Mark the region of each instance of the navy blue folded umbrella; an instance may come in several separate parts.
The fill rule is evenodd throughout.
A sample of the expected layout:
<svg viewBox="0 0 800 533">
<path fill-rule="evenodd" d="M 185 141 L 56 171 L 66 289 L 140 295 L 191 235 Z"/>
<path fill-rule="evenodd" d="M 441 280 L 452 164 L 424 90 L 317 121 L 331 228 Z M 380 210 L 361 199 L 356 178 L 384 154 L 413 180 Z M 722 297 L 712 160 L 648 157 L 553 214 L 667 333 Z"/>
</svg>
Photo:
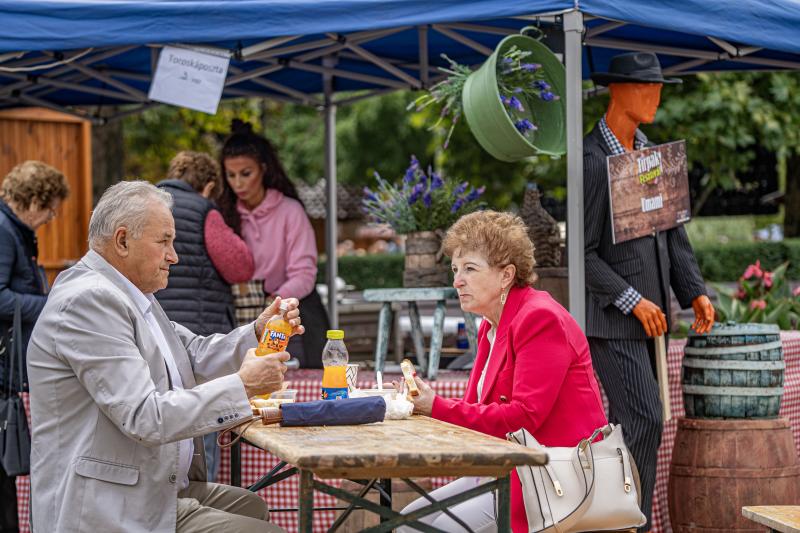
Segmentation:
<svg viewBox="0 0 800 533">
<path fill-rule="evenodd" d="M 280 408 L 264 408 L 259 410 L 260 414 L 255 416 L 219 433 L 217 439 L 218 445 L 224 448 L 231 446 L 237 442 L 248 428 L 256 422 L 260 421 L 265 425 L 277 423 L 285 427 L 315 426 L 352 425 L 365 424 L 384 421 L 386 406 L 384 397 L 366 397 L 334 400 L 321 400 L 309 402 L 280 404 Z M 223 436 L 233 430 L 242 427 L 236 431 L 240 433 L 228 443 L 224 442 Z"/>
<path fill-rule="evenodd" d="M 382 397 L 366 397 L 335 400 L 322 400 L 298 403 L 285 403 L 281 405 L 282 418 L 280 426 L 318 426 L 341 425 L 356 425 L 383 421 L 385 416 L 386 404 Z"/>
</svg>

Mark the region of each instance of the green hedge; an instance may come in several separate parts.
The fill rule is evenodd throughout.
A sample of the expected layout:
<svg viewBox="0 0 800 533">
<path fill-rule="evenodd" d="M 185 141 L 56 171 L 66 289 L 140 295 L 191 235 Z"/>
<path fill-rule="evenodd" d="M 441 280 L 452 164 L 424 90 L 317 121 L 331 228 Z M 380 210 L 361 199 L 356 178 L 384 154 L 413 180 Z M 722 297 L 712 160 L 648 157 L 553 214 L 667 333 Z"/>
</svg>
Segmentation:
<svg viewBox="0 0 800 533">
<path fill-rule="evenodd" d="M 770 270 L 787 261 L 791 261 L 787 275 L 790 280 L 800 280 L 800 239 L 788 239 L 781 242 L 766 242 L 715 244 L 704 244 L 693 247 L 703 276 L 706 281 L 737 281 L 747 266 L 760 258 L 763 267 Z M 403 254 L 377 254 L 365 256 L 346 256 L 339 258 L 339 275 L 348 283 L 353 285 L 359 290 L 370 288 L 389 288 L 402 286 Z M 318 275 L 318 283 L 325 283 L 325 261 L 320 261 Z"/>
<path fill-rule="evenodd" d="M 376 254 L 363 256 L 343 256 L 338 259 L 338 275 L 349 284 L 354 285 L 357 290 L 372 288 L 387 288 L 402 287 L 404 260 L 404 254 Z M 326 261 L 319 261 L 317 283 L 325 283 L 325 275 Z"/>
<path fill-rule="evenodd" d="M 741 242 L 722 244 L 706 244 L 693 247 L 703 276 L 708 281 L 737 281 L 749 263 L 754 263 L 759 259 L 764 268 L 771 270 L 786 261 L 790 262 L 787 277 L 791 280 L 800 280 L 800 239 L 787 239 L 781 242 Z"/>
</svg>

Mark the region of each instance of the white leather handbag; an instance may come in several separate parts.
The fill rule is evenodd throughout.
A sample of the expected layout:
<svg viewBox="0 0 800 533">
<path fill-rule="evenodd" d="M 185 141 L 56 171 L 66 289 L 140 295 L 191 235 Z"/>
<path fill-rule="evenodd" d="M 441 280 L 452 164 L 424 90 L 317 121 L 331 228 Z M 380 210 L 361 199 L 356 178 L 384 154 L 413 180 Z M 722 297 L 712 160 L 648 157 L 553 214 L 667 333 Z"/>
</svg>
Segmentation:
<svg viewBox="0 0 800 533">
<path fill-rule="evenodd" d="M 598 429 L 588 438 L 583 440 L 575 447 L 544 447 L 524 428 L 508 434 L 508 439 L 528 447 L 537 447 L 546 451 L 549 459 L 547 465 L 538 467 L 523 466 L 516 469 L 522 485 L 523 497 L 530 533 L 569 533 L 573 532 L 615 530 L 643 526 L 647 520 L 640 510 L 640 495 L 638 472 L 623 439 L 622 428 L 618 425 L 609 424 Z M 601 432 L 604 440 L 593 442 Z"/>
</svg>

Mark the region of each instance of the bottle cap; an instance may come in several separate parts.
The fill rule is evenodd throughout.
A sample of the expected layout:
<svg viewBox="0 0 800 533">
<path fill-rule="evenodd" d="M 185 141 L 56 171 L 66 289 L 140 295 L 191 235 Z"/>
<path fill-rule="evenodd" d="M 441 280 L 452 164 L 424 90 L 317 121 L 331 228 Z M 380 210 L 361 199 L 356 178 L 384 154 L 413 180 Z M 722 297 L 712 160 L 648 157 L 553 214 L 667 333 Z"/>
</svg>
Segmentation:
<svg viewBox="0 0 800 533">
<path fill-rule="evenodd" d="M 288 309 L 288 303 L 286 300 L 282 300 L 279 305 L 279 310 L 283 313 L 285 313 Z"/>
<path fill-rule="evenodd" d="M 336 340 L 340 340 L 344 338 L 344 331 L 342 330 L 327 330 L 327 331 L 326 335 L 327 339 Z"/>
</svg>

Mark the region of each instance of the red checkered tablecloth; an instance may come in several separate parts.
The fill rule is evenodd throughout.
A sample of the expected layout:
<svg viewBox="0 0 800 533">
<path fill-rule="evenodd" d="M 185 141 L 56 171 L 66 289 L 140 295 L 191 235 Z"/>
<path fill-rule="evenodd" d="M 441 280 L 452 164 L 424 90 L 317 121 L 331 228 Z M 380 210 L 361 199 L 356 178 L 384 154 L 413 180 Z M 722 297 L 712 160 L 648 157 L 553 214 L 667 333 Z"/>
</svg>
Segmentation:
<svg viewBox="0 0 800 533">
<path fill-rule="evenodd" d="M 685 340 L 675 340 L 670 342 L 668 357 L 669 377 L 673 419 L 665 424 L 661 447 L 658 453 L 657 479 L 653 500 L 653 532 L 671 532 L 667 502 L 667 488 L 672 449 L 677 427 L 676 418 L 684 415 L 683 399 L 681 389 L 681 369 Z M 786 367 L 780 415 L 790 420 L 797 450 L 800 456 L 800 332 L 781 332 Z M 277 458 L 249 445 L 242 445 L 242 484 L 247 486 L 255 482 L 278 462 Z M 269 504 L 271 509 L 296 508 L 299 490 L 299 478 L 294 476 L 259 492 Z M 298 401 L 306 401 L 317 399 L 320 393 L 321 371 L 299 370 L 287 373 L 287 377 L 298 392 Z M 465 391 L 468 373 L 441 371 L 437 381 L 432 384 L 437 393 L 446 397 L 461 397 Z M 28 533 L 29 477 L 18 477 L 17 484 L 21 533 Z M 290 531 L 297 531 L 296 512 L 276 512 L 271 516 L 274 522 Z M 314 515 L 314 532 L 324 532 L 334 520 L 335 511 L 320 511 Z M 223 450 L 217 482 L 230 483 L 230 454 Z M 374 373 L 362 371 L 359 375 L 359 386 L 363 388 L 375 387 Z M 327 495 L 315 494 L 315 506 L 320 507 L 335 505 L 335 500 Z M 447 478 L 434 479 L 434 487 L 446 482 Z M 385 382 L 399 376 L 384 376 Z M 26 408 L 28 400 L 25 394 Z"/>
</svg>

